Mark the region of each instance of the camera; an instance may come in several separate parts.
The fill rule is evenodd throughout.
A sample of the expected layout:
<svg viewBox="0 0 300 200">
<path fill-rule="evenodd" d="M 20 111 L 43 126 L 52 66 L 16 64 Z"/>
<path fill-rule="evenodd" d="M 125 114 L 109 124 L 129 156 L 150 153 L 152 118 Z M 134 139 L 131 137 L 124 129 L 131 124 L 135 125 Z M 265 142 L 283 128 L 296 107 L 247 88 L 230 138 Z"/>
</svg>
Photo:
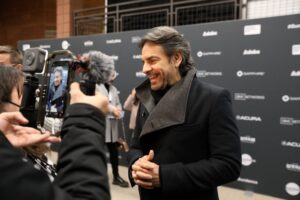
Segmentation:
<svg viewBox="0 0 300 200">
<path fill-rule="evenodd" d="M 40 129 L 45 129 L 53 134 L 59 134 L 66 109 L 69 104 L 69 92 L 70 84 L 75 81 L 80 83 L 80 87 L 83 92 L 88 95 L 94 95 L 95 90 L 96 80 L 89 72 L 89 63 L 83 62 L 77 59 L 71 51 L 65 50 L 61 50 L 55 51 L 48 55 L 48 51 L 40 48 L 31 48 L 24 51 L 23 71 L 26 75 L 21 111 L 25 117 L 29 120 L 29 126 Z"/>
</svg>

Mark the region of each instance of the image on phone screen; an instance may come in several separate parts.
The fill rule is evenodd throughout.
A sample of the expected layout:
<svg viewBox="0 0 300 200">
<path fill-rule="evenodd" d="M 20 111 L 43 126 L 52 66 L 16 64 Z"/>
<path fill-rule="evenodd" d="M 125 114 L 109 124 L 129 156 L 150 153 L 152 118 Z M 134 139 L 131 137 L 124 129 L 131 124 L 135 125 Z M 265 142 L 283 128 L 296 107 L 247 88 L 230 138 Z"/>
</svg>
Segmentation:
<svg viewBox="0 0 300 200">
<path fill-rule="evenodd" d="M 57 62 L 54 62 L 50 69 L 49 73 L 47 93 L 46 102 L 46 113 L 44 123 L 44 128 L 54 134 L 59 131 L 61 127 L 65 109 L 66 109 L 66 99 L 67 89 L 68 77 L 69 67 L 67 62 L 59 61 L 55 61 Z"/>
</svg>

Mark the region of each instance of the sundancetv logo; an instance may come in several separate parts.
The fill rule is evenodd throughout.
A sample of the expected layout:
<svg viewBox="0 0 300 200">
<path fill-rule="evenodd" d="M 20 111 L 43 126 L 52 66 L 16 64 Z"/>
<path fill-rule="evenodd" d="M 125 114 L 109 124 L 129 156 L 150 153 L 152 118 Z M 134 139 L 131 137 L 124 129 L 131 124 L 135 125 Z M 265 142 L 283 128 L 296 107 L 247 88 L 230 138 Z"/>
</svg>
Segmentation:
<svg viewBox="0 0 300 200">
<path fill-rule="evenodd" d="M 295 101 L 300 101 L 300 97 L 294 97 L 286 95 L 283 95 L 282 97 L 282 101 L 288 103 L 286 102 Z"/>
<path fill-rule="evenodd" d="M 243 55 L 260 55 L 261 53 L 261 51 L 257 49 L 246 49 L 243 51 Z"/>
<path fill-rule="evenodd" d="M 109 39 L 111 40 L 106 40 L 106 44 L 115 44 L 122 43 L 122 40 L 120 39 Z"/>
<path fill-rule="evenodd" d="M 261 117 L 257 116 L 249 116 L 241 115 L 237 115 L 236 118 L 236 120 L 245 121 L 250 121 L 261 122 L 262 121 Z"/>
<path fill-rule="evenodd" d="M 132 38 L 131 36 L 131 43 L 139 43 L 141 41 L 141 37 L 137 36 L 133 36 Z"/>
<path fill-rule="evenodd" d="M 298 184 L 293 182 L 290 182 L 286 184 L 285 189 L 288 194 L 292 196 L 296 196 L 299 195 L 300 191 L 300 188 Z"/>
<path fill-rule="evenodd" d="M 299 29 L 300 28 L 300 24 L 288 24 L 287 29 Z"/>
<path fill-rule="evenodd" d="M 240 70 L 236 72 L 237 77 L 250 76 L 264 76 L 265 74 L 265 72 L 245 72 Z"/>
<path fill-rule="evenodd" d="M 85 48 L 86 47 L 90 47 L 94 45 L 94 42 L 90 40 L 86 41 L 84 43 Z"/>
<path fill-rule="evenodd" d="M 131 57 L 135 60 L 141 60 L 142 56 L 141 58 L 141 54 L 136 54 Z"/>
<path fill-rule="evenodd" d="M 144 73 L 141 71 L 137 72 L 136 73 L 136 77 L 139 78 L 145 78 L 146 77 L 145 73 Z"/>
<path fill-rule="evenodd" d="M 293 70 L 290 75 L 292 77 L 300 77 L 300 70 L 296 71 L 297 70 Z"/>
<path fill-rule="evenodd" d="M 118 61 L 119 58 L 118 55 L 112 55 L 110 56 L 113 60 Z"/>
<path fill-rule="evenodd" d="M 197 53 L 197 57 L 201 58 L 205 56 L 219 56 L 223 53 L 221 51 L 209 52 L 198 51 Z"/>
</svg>

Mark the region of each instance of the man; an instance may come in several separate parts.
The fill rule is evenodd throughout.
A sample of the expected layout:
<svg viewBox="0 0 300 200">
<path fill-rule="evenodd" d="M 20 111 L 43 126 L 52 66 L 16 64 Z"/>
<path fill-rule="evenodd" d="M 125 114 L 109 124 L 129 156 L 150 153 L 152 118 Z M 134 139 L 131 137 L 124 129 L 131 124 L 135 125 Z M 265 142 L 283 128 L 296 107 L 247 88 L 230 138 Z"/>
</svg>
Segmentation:
<svg viewBox="0 0 300 200">
<path fill-rule="evenodd" d="M 135 132 L 128 158 L 129 162 L 129 176 L 132 185 L 138 185 L 141 199 L 146 200 L 163 200 L 192 200 L 197 199 L 218 200 L 217 186 L 236 180 L 240 172 L 241 163 L 239 135 L 231 106 L 230 93 L 224 89 L 201 81 L 195 76 L 196 70 L 193 64 L 189 43 L 174 28 L 164 26 L 154 28 L 142 38 L 140 45 L 142 52 L 143 71 L 148 79 L 135 89 L 140 102 L 140 106 L 137 117 Z"/>
<path fill-rule="evenodd" d="M 47 101 L 47 107 L 50 112 L 54 112 L 57 113 L 57 117 L 62 117 L 63 113 L 64 102 L 65 98 L 65 85 L 62 80 L 63 76 L 63 68 L 61 67 L 56 67 L 54 70 L 53 75 L 54 73 L 54 78 L 52 83 L 49 89 Z"/>
<path fill-rule="evenodd" d="M 0 114 L 0 159 L 6 162 L 0 162 L 0 174 L 1 178 L 0 185 L 0 200 L 17 200 L 21 199 L 42 200 L 93 199 L 101 199 L 108 200 L 110 197 L 106 165 L 104 144 L 105 140 L 104 134 L 105 126 L 105 114 L 108 110 L 108 103 L 107 98 L 99 94 L 95 96 L 87 96 L 82 93 L 79 88 L 79 84 L 75 83 L 71 85 L 71 104 L 67 111 L 61 133 L 62 139 L 62 144 L 59 151 L 58 170 L 58 175 L 52 184 L 46 174 L 34 168 L 31 162 L 27 162 L 26 159 L 22 158 L 22 153 L 11 144 L 17 145 L 17 147 L 29 145 L 38 142 L 49 141 L 50 134 L 41 135 L 40 132 L 32 128 L 20 126 L 16 124 L 26 124 L 27 120 L 18 112 L 9 113 L 7 112 Z"/>
<path fill-rule="evenodd" d="M 8 46 L 0 46 L 0 64 L 11 65 L 21 70 L 22 68 L 22 62 L 23 58 L 22 54 L 19 50 L 7 45 Z"/>
</svg>

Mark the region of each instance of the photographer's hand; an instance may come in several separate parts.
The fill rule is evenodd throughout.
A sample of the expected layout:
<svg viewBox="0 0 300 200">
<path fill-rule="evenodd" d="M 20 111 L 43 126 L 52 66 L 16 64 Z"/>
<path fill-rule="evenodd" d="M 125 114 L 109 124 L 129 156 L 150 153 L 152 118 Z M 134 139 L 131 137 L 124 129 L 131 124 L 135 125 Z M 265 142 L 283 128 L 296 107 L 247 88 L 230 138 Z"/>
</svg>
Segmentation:
<svg viewBox="0 0 300 200">
<path fill-rule="evenodd" d="M 80 103 L 84 103 L 89 104 L 96 107 L 101 110 L 104 114 L 108 113 L 109 108 L 108 107 L 108 100 L 105 96 L 98 92 L 96 92 L 95 96 L 88 96 L 82 93 L 82 92 L 78 83 L 72 83 L 70 89 L 71 87 L 70 93 L 71 97 L 70 104 Z"/>
<path fill-rule="evenodd" d="M 4 134 L 11 144 L 15 147 L 22 147 L 38 143 L 45 142 L 60 142 L 60 138 L 54 137 L 56 136 L 51 136 L 49 132 L 46 132 L 42 134 L 39 130 L 29 127 L 20 126 L 19 124 L 24 124 L 28 123 L 28 120 L 19 112 L 4 112 L 0 114 L 0 129 Z"/>
</svg>

